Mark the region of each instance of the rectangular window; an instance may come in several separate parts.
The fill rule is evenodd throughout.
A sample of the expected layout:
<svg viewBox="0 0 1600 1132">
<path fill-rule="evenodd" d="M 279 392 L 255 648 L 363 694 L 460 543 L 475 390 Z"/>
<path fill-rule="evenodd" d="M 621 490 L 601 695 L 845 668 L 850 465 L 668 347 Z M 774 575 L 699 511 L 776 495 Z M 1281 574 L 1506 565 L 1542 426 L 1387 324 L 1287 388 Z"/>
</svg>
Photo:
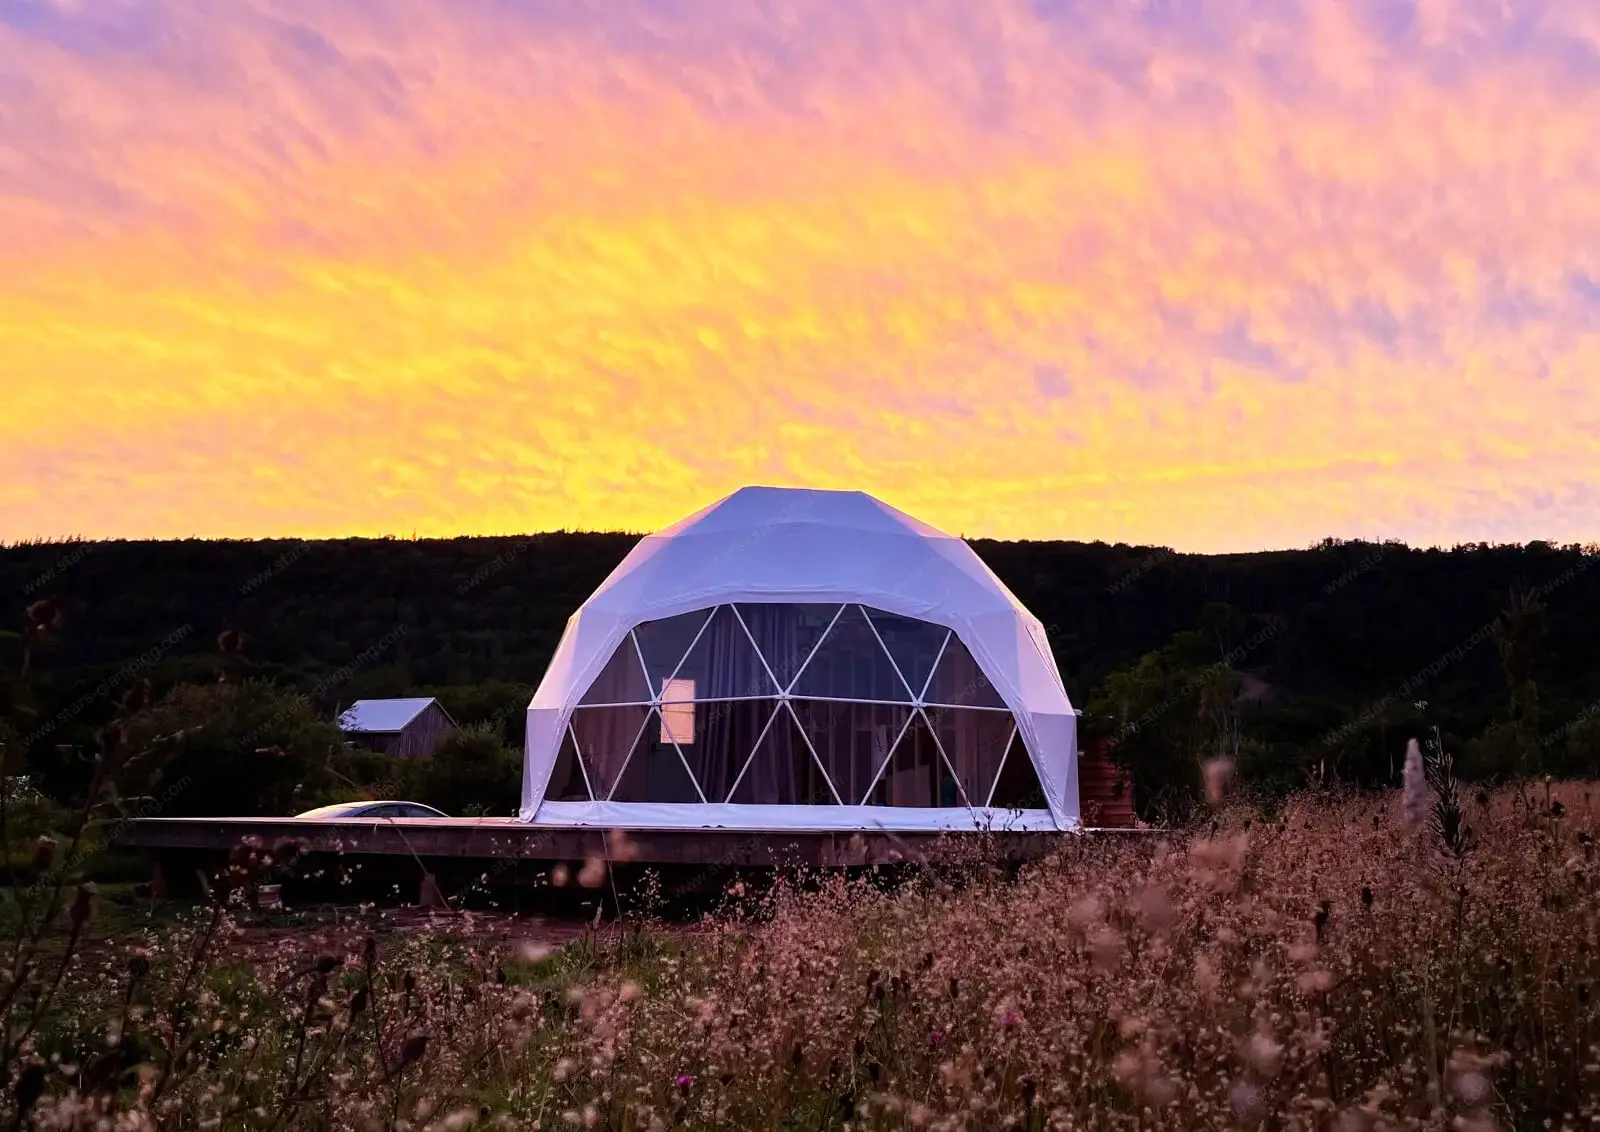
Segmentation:
<svg viewBox="0 0 1600 1132">
<path fill-rule="evenodd" d="M 681 746 L 694 744 L 695 706 L 693 702 L 696 683 L 691 679 L 668 679 L 663 681 L 660 742 L 675 742 Z"/>
</svg>

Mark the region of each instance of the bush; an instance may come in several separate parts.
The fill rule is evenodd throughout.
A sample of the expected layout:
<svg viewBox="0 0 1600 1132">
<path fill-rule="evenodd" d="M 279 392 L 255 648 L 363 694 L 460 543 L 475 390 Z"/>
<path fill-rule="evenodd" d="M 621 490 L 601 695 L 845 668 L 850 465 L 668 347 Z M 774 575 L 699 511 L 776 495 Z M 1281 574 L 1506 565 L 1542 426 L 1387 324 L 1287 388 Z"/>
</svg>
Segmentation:
<svg viewBox="0 0 1600 1132">
<path fill-rule="evenodd" d="M 330 762 L 343 748 L 343 736 L 334 724 L 319 719 L 304 696 L 262 681 L 248 680 L 237 683 L 180 686 L 132 719 L 128 728 L 133 746 L 141 747 L 165 736 L 179 736 L 163 777 L 166 782 L 188 781 L 188 785 L 164 799 L 160 816 L 267 816 L 291 814 L 307 808 L 302 801 L 328 784 Z"/>
<path fill-rule="evenodd" d="M 1576 777 L 1588 777 L 1600 772 L 1600 711 L 1591 711 L 1584 714 L 1571 728 L 1566 737 L 1565 745 L 1558 758 L 1556 769 L 1567 776 Z"/>
<path fill-rule="evenodd" d="M 431 759 L 411 760 L 402 779 L 407 797 L 457 816 L 483 815 L 510 816 L 516 811 L 521 797 L 522 753 L 504 746 L 496 729 L 489 725 L 476 725 L 453 732 L 442 741 Z"/>
</svg>

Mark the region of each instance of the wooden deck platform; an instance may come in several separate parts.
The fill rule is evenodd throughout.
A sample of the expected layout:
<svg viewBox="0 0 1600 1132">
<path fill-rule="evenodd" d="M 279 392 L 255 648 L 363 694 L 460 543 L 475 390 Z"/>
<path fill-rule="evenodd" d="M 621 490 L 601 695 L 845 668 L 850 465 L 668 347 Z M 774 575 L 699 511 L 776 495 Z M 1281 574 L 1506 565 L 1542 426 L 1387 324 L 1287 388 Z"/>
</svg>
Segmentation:
<svg viewBox="0 0 1600 1132">
<path fill-rule="evenodd" d="M 981 843 L 983 859 L 1007 873 L 1086 836 L 1144 836 L 1151 831 L 1115 828 L 1036 832 L 833 832 L 611 829 L 531 826 L 509 818 L 306 820 L 278 818 L 145 818 L 126 821 L 114 832 L 114 843 L 145 855 L 151 866 L 150 895 L 157 899 L 202 897 L 238 846 L 251 839 L 279 858 L 255 883 L 272 886 L 274 899 L 295 906 L 368 904 L 495 910 L 583 918 L 635 908 L 657 915 L 694 914 L 720 899 L 735 880 L 753 879 L 759 888 L 783 870 L 872 868 L 887 883 L 917 873 L 921 863 L 948 860 L 953 847 Z M 597 880 L 583 880 L 597 861 L 605 864 Z"/>
<path fill-rule="evenodd" d="M 295 843 L 303 854 L 495 861 L 582 862 L 591 858 L 677 865 L 754 867 L 871 865 L 918 859 L 943 839 L 987 838 L 1004 858 L 1027 859 L 1046 852 L 1068 834 L 1055 831 L 964 833 L 876 831 L 849 832 L 623 829 L 535 826 L 509 818 L 300 820 L 289 818 L 147 818 L 127 820 L 114 834 L 118 845 L 141 850 L 225 854 L 250 837 L 269 847 L 283 841 Z"/>
<path fill-rule="evenodd" d="M 1047 853 L 1078 835 L 1136 834 L 1130 783 L 1101 750 L 1092 749 L 1080 760 L 1080 795 L 1088 827 L 1082 830 L 950 832 L 601 828 L 526 824 L 513 818 L 462 818 L 302 820 L 293 818 L 138 818 L 125 821 L 110 831 L 115 844 L 143 852 L 152 860 L 158 888 L 169 879 L 186 888 L 197 872 L 211 874 L 239 844 L 251 838 L 268 848 L 291 843 L 303 867 L 299 876 L 339 877 L 346 886 L 357 876 L 369 891 L 415 892 L 446 878 L 455 892 L 469 885 L 517 889 L 546 885 L 559 864 L 575 873 L 589 860 L 607 861 L 611 876 L 639 876 L 650 871 L 668 879 L 673 890 L 715 889 L 741 871 L 786 868 L 844 868 L 909 864 L 937 857 L 950 846 L 979 842 L 994 861 L 1014 866 Z"/>
<path fill-rule="evenodd" d="M 918 859 L 944 839 L 984 838 L 1002 856 L 1017 861 L 1041 855 L 1069 835 L 1058 831 L 926 832 L 854 831 L 605 829 L 527 824 L 512 818 L 302 820 L 291 818 L 146 818 L 125 820 L 111 832 L 119 845 L 158 853 L 209 856 L 227 853 L 248 837 L 270 846 L 285 839 L 298 843 L 302 852 L 317 855 L 494 861 L 580 862 L 594 858 L 666 865 L 752 867 L 873 865 Z M 1087 833 L 1126 832 L 1135 828 L 1131 785 L 1125 772 L 1110 761 L 1104 743 L 1083 751 L 1079 766 L 1079 791 Z"/>
<path fill-rule="evenodd" d="M 126 821 L 113 834 L 115 844 L 144 854 L 152 865 L 151 894 L 159 898 L 199 896 L 240 844 L 250 839 L 271 850 L 293 845 L 292 866 L 274 871 L 271 879 L 295 905 L 360 903 L 552 908 L 571 903 L 587 916 L 598 898 L 606 906 L 715 895 L 736 878 L 786 869 L 888 867 L 890 876 L 942 857 L 950 845 L 982 841 L 987 859 L 1010 871 L 1079 835 L 1065 832 L 833 832 L 613 829 L 531 826 L 509 818 L 304 820 L 267 818 L 145 818 Z M 585 864 L 604 861 L 604 893 L 580 891 Z M 1128 834 L 1124 829 L 1082 832 Z"/>
</svg>

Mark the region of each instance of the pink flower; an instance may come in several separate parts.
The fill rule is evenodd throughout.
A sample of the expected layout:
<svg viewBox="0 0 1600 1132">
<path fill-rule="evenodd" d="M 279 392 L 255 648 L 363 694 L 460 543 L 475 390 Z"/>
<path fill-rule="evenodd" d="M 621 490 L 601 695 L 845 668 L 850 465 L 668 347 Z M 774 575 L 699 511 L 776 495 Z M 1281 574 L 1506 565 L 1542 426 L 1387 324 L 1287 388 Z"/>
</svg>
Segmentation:
<svg viewBox="0 0 1600 1132">
<path fill-rule="evenodd" d="M 695 1079 L 692 1075 L 686 1074 L 678 1074 L 675 1080 L 676 1086 L 681 1089 L 686 1090 L 692 1085 Z"/>
<path fill-rule="evenodd" d="M 929 1039 L 931 1044 L 935 1046 L 942 1045 L 945 1039 L 945 1032 L 941 1029 L 935 1029 L 930 1032 Z"/>
</svg>

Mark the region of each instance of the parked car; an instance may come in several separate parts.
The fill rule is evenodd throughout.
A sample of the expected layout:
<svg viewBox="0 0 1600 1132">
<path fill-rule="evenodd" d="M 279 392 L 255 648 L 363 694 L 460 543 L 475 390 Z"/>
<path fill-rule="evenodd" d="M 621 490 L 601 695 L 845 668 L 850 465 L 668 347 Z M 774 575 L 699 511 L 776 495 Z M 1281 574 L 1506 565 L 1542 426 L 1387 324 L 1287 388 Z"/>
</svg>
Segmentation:
<svg viewBox="0 0 1600 1132">
<path fill-rule="evenodd" d="M 295 815 L 296 819 L 318 820 L 404 818 L 445 818 L 449 816 L 436 809 L 422 804 L 411 802 L 387 800 L 339 803 L 320 807 Z"/>
</svg>

